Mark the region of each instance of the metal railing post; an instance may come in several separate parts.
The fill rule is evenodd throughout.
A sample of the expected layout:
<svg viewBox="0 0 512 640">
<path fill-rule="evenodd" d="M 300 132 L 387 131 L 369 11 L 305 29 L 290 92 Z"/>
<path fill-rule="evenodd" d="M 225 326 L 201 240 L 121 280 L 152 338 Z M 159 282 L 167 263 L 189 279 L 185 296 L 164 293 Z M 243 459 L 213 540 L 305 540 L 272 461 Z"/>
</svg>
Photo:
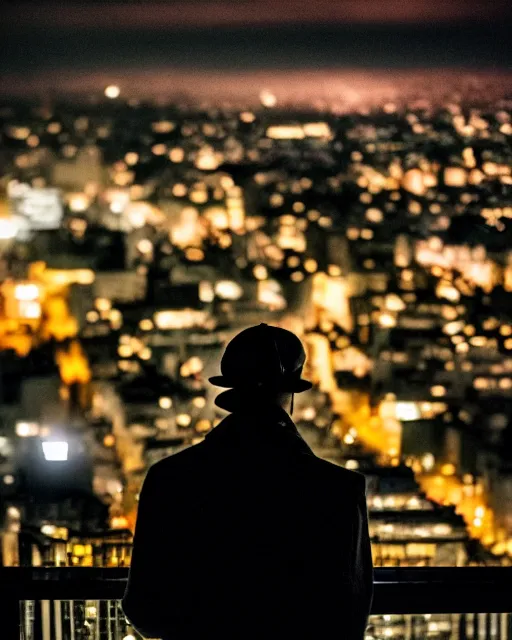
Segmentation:
<svg viewBox="0 0 512 640">
<path fill-rule="evenodd" d="M 5 638 L 21 639 L 21 616 L 20 603 L 18 599 L 8 599 L 3 603 L 5 606 L 5 610 L 2 616 L 2 626 L 6 633 Z"/>
</svg>

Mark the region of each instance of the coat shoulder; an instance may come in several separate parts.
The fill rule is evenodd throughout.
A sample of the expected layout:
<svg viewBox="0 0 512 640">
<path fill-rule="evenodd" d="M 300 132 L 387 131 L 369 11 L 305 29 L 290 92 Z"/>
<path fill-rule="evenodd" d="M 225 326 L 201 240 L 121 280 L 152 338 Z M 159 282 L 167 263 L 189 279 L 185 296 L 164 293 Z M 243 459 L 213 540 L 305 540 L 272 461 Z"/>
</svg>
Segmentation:
<svg viewBox="0 0 512 640">
<path fill-rule="evenodd" d="M 364 492 L 366 487 L 366 479 L 364 475 L 356 471 L 349 470 L 324 459 L 315 456 L 315 466 L 319 472 L 328 476 L 338 487 L 340 484 L 350 490 Z"/>
<path fill-rule="evenodd" d="M 153 464 L 150 468 L 148 474 L 154 477 L 162 477 L 189 469 L 193 469 L 197 463 L 198 466 L 202 457 L 203 449 L 203 442 L 189 447 L 177 453 L 171 455 Z"/>
</svg>

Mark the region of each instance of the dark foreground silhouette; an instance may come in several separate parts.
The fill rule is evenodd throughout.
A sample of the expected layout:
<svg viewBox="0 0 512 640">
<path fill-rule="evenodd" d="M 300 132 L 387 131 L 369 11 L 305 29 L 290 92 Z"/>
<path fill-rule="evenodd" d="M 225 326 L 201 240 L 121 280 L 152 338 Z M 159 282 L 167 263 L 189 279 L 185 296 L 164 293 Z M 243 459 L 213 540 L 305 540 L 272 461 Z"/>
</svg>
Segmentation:
<svg viewBox="0 0 512 640">
<path fill-rule="evenodd" d="M 372 567 L 363 476 L 317 458 L 302 438 L 287 413 L 277 405 L 233 412 L 200 443 L 151 467 L 141 492 L 131 568 L 123 608 L 130 621 L 146 637 L 172 640 L 195 638 L 260 638 L 363 639 L 372 597 Z"/>
</svg>

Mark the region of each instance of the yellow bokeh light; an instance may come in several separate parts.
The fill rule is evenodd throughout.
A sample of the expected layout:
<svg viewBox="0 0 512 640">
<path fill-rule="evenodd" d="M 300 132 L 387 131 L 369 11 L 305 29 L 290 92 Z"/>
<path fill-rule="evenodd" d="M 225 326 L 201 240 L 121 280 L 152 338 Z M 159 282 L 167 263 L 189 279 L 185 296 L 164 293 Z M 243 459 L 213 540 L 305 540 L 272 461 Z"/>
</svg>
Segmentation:
<svg viewBox="0 0 512 640">
<path fill-rule="evenodd" d="M 116 85 L 109 85 L 105 88 L 104 92 L 105 96 L 110 99 L 115 99 L 119 97 L 120 93 L 120 87 Z"/>
</svg>

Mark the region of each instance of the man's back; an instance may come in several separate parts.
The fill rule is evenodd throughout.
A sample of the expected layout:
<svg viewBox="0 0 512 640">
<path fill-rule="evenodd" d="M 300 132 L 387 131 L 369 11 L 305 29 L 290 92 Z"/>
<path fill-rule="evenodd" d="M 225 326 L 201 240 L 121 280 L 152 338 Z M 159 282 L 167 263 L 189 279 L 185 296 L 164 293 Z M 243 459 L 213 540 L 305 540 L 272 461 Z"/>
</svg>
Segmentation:
<svg viewBox="0 0 512 640">
<path fill-rule="evenodd" d="M 282 637 L 323 638 L 332 630 L 340 638 L 362 638 L 371 600 L 372 576 L 363 476 L 341 469 L 314 456 L 284 411 L 278 410 L 262 418 L 233 415 L 226 419 L 200 444 L 155 465 L 148 475 L 141 496 L 130 579 L 123 605 L 131 622 L 150 637 L 178 638 L 215 637 Z"/>
</svg>

